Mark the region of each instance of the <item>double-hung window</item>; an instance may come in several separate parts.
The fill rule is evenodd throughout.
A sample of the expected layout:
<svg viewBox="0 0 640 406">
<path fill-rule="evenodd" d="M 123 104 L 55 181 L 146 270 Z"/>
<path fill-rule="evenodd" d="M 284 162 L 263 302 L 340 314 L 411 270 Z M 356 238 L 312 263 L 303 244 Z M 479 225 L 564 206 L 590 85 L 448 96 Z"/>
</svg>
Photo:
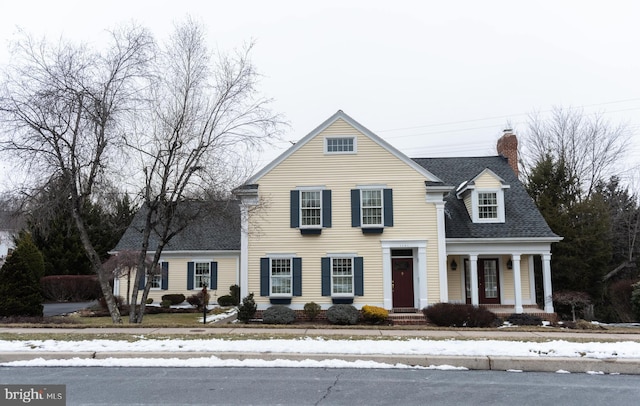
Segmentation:
<svg viewBox="0 0 640 406">
<path fill-rule="evenodd" d="M 498 219 L 498 200 L 496 192 L 478 192 L 478 215 L 479 219 Z"/>
<path fill-rule="evenodd" d="M 322 227 L 322 192 L 319 190 L 302 190 L 300 193 L 300 208 L 301 206 L 300 223 L 300 227 Z"/>
<path fill-rule="evenodd" d="M 331 259 L 331 296 L 353 296 L 354 292 L 354 281 L 353 262 L 353 258 L 343 258 L 335 257 Z"/>
<path fill-rule="evenodd" d="M 195 262 L 194 285 L 196 288 L 200 288 L 204 286 L 211 287 L 210 280 L 210 262 Z"/>
<path fill-rule="evenodd" d="M 150 285 L 150 289 L 161 289 L 162 287 L 162 274 L 156 274 L 151 276 L 149 281 Z"/>
<path fill-rule="evenodd" d="M 291 296 L 292 292 L 292 258 L 270 258 L 270 296 Z"/>
<path fill-rule="evenodd" d="M 362 224 L 363 227 L 368 227 L 372 226 L 383 227 L 383 206 L 382 189 L 365 189 L 361 191 L 361 202 Z"/>
</svg>

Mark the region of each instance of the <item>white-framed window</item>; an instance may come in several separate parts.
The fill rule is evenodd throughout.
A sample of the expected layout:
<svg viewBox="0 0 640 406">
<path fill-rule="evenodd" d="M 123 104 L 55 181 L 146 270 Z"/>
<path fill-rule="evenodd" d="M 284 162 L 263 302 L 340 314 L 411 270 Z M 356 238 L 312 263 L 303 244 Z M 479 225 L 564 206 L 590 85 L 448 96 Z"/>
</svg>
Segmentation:
<svg viewBox="0 0 640 406">
<path fill-rule="evenodd" d="M 383 227 L 383 193 L 382 189 L 362 189 L 360 202 L 361 204 L 361 223 L 362 227 Z"/>
<path fill-rule="evenodd" d="M 292 296 L 292 258 L 270 258 L 270 296 Z"/>
<path fill-rule="evenodd" d="M 211 273 L 210 266 L 210 262 L 194 262 L 194 288 L 198 289 L 204 286 L 205 283 L 207 287 L 210 287 L 210 279 Z"/>
<path fill-rule="evenodd" d="M 473 221 L 477 223 L 503 223 L 505 220 L 504 193 L 502 189 L 486 190 L 478 189 L 472 191 L 471 197 L 472 201 Z"/>
<path fill-rule="evenodd" d="M 354 296 L 354 278 L 353 257 L 331 257 L 331 296 Z"/>
<path fill-rule="evenodd" d="M 300 227 L 322 227 L 322 190 L 300 190 Z"/>
<path fill-rule="evenodd" d="M 477 192 L 478 199 L 478 217 L 481 219 L 498 219 L 498 201 L 496 192 Z"/>
<path fill-rule="evenodd" d="M 352 136 L 347 136 L 343 137 L 325 137 L 325 153 L 330 154 L 352 154 L 357 152 L 357 148 L 356 137 Z"/>
<path fill-rule="evenodd" d="M 159 273 L 147 278 L 148 279 L 148 283 L 150 283 L 150 289 L 153 290 L 158 290 L 162 289 L 162 275 L 163 274 Z"/>
</svg>

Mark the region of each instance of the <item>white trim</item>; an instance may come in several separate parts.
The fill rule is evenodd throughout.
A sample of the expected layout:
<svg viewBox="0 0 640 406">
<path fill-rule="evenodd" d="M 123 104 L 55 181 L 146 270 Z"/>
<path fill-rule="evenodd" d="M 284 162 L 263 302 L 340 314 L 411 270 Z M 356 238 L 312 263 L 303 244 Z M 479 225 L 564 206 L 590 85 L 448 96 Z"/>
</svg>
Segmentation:
<svg viewBox="0 0 640 406">
<path fill-rule="evenodd" d="M 313 130 L 308 134 L 246 181 L 245 184 L 254 184 L 273 169 L 312 139 L 338 120 L 342 119 L 357 130 L 388 151 L 417 172 L 426 177 L 428 181 L 441 182 L 440 179 L 395 148 L 378 136 L 357 122 L 341 110 L 338 111 Z"/>
<path fill-rule="evenodd" d="M 504 193 L 502 189 L 473 189 L 471 192 L 472 221 L 475 223 L 505 223 L 505 210 Z M 496 193 L 497 217 L 495 218 L 479 218 L 479 193 Z"/>
<path fill-rule="evenodd" d="M 383 308 L 389 310 L 393 309 L 391 249 L 413 249 L 414 281 L 414 305 L 417 301 L 418 308 L 422 309 L 428 305 L 427 268 L 427 256 L 426 252 L 427 246 L 427 240 L 419 239 L 408 239 L 404 240 L 381 240 L 381 244 L 383 260 L 382 264 L 383 278 Z"/>
<path fill-rule="evenodd" d="M 268 254 L 267 257 L 269 261 L 269 293 L 268 297 L 273 298 L 289 298 L 293 297 L 293 292 L 294 284 L 293 280 L 294 268 L 294 263 L 293 259 L 295 256 L 295 254 Z M 272 260 L 289 260 L 289 267 L 290 273 L 289 277 L 290 281 L 290 293 L 273 293 L 272 289 L 274 285 L 272 281 L 273 280 L 272 267 Z"/>
<path fill-rule="evenodd" d="M 352 155 L 357 154 L 357 136 L 353 135 L 332 135 L 328 136 L 325 136 L 323 142 L 324 147 L 323 151 L 325 155 Z M 328 139 L 352 139 L 353 151 L 328 151 Z"/>
<path fill-rule="evenodd" d="M 437 220 L 437 232 L 438 254 L 438 270 L 440 290 L 440 295 L 439 302 L 448 302 L 448 274 L 447 259 L 445 225 L 445 203 L 443 201 L 435 203 Z"/>
<path fill-rule="evenodd" d="M 246 297 L 250 292 L 248 280 L 248 265 L 249 251 L 248 253 L 249 239 L 248 231 L 249 223 L 248 206 L 244 204 L 240 204 L 241 216 L 241 241 L 240 264 L 239 286 L 240 288 L 240 297 Z"/>
<path fill-rule="evenodd" d="M 537 298 L 536 299 L 535 277 L 534 260 L 534 256 L 530 254 L 528 257 L 528 264 L 529 274 L 528 272 L 529 279 L 530 293 L 529 291 L 530 298 L 528 304 L 536 304 Z"/>
<path fill-rule="evenodd" d="M 333 254 L 327 254 L 327 257 L 330 258 L 329 264 L 330 282 L 330 289 L 331 297 L 340 298 L 355 298 L 355 259 L 357 256 L 357 254 L 348 253 L 344 254 L 331 253 Z M 333 261 L 336 259 L 351 259 L 351 293 L 334 293 L 334 286 Z M 345 277 L 343 276 L 337 276 L 340 277 Z"/>
<path fill-rule="evenodd" d="M 360 195 L 360 228 L 382 228 L 386 226 L 384 226 L 385 214 L 385 209 L 384 188 L 370 187 L 360 187 L 358 188 Z M 380 210 L 380 223 L 372 224 L 364 224 L 364 205 L 363 207 L 364 200 L 362 195 L 363 191 L 376 191 L 380 193 L 380 203 L 381 201 Z"/>
</svg>

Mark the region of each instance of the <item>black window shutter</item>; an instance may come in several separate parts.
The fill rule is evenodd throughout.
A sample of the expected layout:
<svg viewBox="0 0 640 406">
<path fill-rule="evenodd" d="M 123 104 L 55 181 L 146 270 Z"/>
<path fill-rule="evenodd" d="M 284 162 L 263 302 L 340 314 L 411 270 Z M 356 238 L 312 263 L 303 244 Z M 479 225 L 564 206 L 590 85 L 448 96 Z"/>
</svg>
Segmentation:
<svg viewBox="0 0 640 406">
<path fill-rule="evenodd" d="M 384 227 L 393 227 L 393 198 L 392 189 L 383 189 L 384 219 Z"/>
<path fill-rule="evenodd" d="M 363 285 L 364 287 L 363 268 L 363 257 L 354 257 L 354 296 L 363 296 L 364 292 Z"/>
<path fill-rule="evenodd" d="M 300 197 L 300 192 L 297 190 L 290 190 L 290 228 L 297 228 L 300 226 L 299 213 Z"/>
<path fill-rule="evenodd" d="M 302 296 L 302 258 L 294 257 L 293 260 L 293 289 L 292 296 Z"/>
<path fill-rule="evenodd" d="M 331 190 L 322 190 L 322 208 L 323 212 L 322 215 L 323 227 L 330 228 L 332 225 L 332 218 L 331 195 Z"/>
<path fill-rule="evenodd" d="M 351 189 L 351 207 L 352 227 L 361 227 L 360 196 L 360 189 Z"/>
<path fill-rule="evenodd" d="M 138 276 L 139 276 L 139 284 L 138 288 L 139 290 L 143 290 L 145 286 L 146 276 L 146 271 L 142 271 Z"/>
<path fill-rule="evenodd" d="M 331 259 L 327 257 L 323 257 L 321 260 L 321 276 L 322 292 L 322 296 L 331 296 Z"/>
<path fill-rule="evenodd" d="M 188 262 L 187 265 L 187 290 L 193 290 L 194 288 L 194 262 Z"/>
<path fill-rule="evenodd" d="M 164 290 L 168 290 L 168 277 L 169 263 L 165 261 L 161 263 L 162 270 L 161 285 L 161 289 Z"/>
<path fill-rule="evenodd" d="M 210 279 L 210 289 L 217 290 L 218 278 L 218 263 L 216 262 L 211 262 L 210 265 L 211 276 Z"/>
<path fill-rule="evenodd" d="M 269 282 L 270 280 L 269 270 L 270 270 L 269 262 L 269 258 L 260 258 L 260 296 L 269 296 L 270 290 Z"/>
</svg>

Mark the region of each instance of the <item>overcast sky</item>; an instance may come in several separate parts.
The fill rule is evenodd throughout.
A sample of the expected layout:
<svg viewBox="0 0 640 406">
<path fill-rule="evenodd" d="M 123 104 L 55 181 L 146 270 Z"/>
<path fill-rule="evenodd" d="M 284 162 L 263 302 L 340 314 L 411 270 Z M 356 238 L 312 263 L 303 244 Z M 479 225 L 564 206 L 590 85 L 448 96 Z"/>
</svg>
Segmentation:
<svg viewBox="0 0 640 406">
<path fill-rule="evenodd" d="M 637 165 L 640 158 L 640 2 L 632 1 L 415 1 L 326 1 L 318 2 L 286 1 L 164 1 L 114 0 L 106 2 L 76 1 L 20 1 L 4 3 L 0 11 L 0 65 L 8 62 L 7 44 L 19 26 L 30 33 L 55 39 L 61 36 L 97 43 L 104 30 L 132 20 L 150 29 L 160 40 L 171 31 L 174 23 L 190 15 L 208 27 L 210 45 L 226 51 L 253 39 L 257 42 L 252 59 L 263 77 L 261 88 L 265 95 L 274 99 L 273 110 L 282 113 L 290 124 L 280 145 L 262 155 L 263 165 L 285 149 L 340 109 L 411 157 L 495 155 L 495 143 L 508 123 L 518 132 L 524 132 L 527 115 L 535 111 L 546 112 L 554 106 L 582 107 L 587 114 L 599 112 L 615 123 L 626 122 L 635 139 L 626 161 L 627 168 Z M 0 171 L 7 173 L 6 164 L 0 163 Z"/>
</svg>

